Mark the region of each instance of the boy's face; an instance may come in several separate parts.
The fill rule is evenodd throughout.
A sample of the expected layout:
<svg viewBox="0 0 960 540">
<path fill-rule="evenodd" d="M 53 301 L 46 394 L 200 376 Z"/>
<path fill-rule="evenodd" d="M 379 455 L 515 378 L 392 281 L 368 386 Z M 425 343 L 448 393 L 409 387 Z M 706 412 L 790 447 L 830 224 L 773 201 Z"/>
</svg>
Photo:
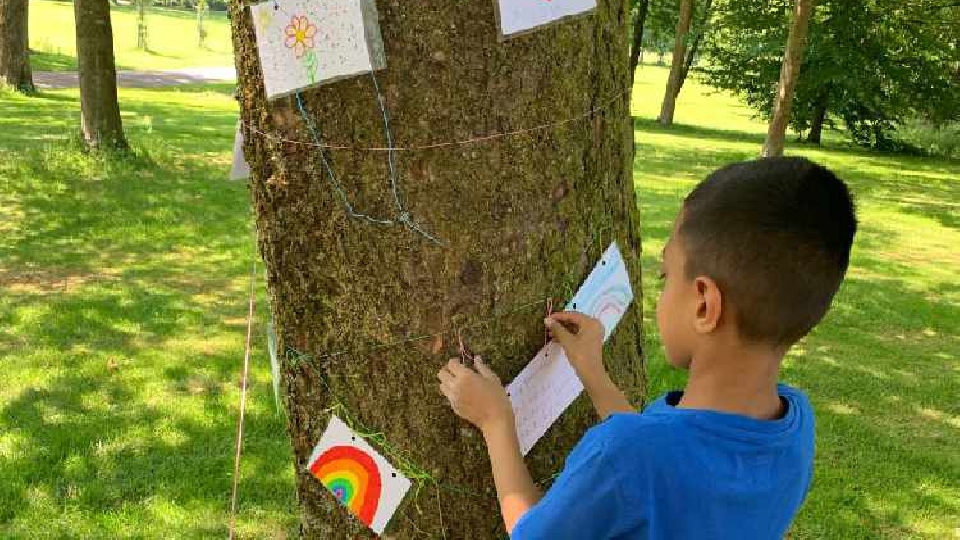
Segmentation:
<svg viewBox="0 0 960 540">
<path fill-rule="evenodd" d="M 685 272 L 686 254 L 677 230 L 683 213 L 677 219 L 673 232 L 662 252 L 661 275 L 663 287 L 657 306 L 657 321 L 659 330 L 669 363 L 675 367 L 686 369 L 690 366 L 696 334 L 694 328 L 697 300 L 697 294 L 694 280 L 688 279 Z"/>
</svg>

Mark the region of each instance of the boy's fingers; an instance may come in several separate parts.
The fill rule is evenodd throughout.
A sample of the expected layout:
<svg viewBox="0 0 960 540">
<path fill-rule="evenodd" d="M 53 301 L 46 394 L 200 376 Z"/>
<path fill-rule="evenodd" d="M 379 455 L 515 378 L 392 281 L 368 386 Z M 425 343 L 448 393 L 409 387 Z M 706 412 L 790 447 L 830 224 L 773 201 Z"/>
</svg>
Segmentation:
<svg viewBox="0 0 960 540">
<path fill-rule="evenodd" d="M 446 384 L 450 384 L 454 381 L 455 377 L 448 369 L 444 368 L 438 372 L 438 378 L 442 383 Z"/>
<path fill-rule="evenodd" d="M 573 337 L 573 335 L 559 322 L 553 319 L 554 315 L 545 319 L 545 323 L 551 334 L 554 340 L 558 342 L 562 346 L 568 344 Z"/>
<path fill-rule="evenodd" d="M 499 382 L 499 378 L 496 373 L 491 370 L 488 365 L 484 363 L 481 357 L 477 356 L 474 360 L 475 360 L 475 366 L 480 375 L 488 379 L 495 380 Z"/>
<path fill-rule="evenodd" d="M 553 313 L 547 318 L 557 321 L 572 324 L 578 327 L 585 325 L 591 320 L 591 317 L 575 311 L 564 311 Z"/>
</svg>

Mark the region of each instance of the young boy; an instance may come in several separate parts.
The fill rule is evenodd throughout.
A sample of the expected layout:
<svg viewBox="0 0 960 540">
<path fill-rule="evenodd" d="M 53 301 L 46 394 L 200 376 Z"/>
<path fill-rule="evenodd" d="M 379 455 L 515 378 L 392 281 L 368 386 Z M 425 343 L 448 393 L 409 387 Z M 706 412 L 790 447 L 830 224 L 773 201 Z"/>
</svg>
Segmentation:
<svg viewBox="0 0 960 540">
<path fill-rule="evenodd" d="M 663 290 L 657 309 L 657 322 L 669 363 L 690 372 L 685 389 L 663 395 L 638 415 L 606 373 L 601 359 L 603 328 L 598 321 L 574 312 L 557 313 L 544 321 L 548 329 L 564 349 L 602 420 L 573 449 L 554 485 L 542 498 L 525 467 L 518 445 L 511 405 L 497 376 L 479 359 L 475 371 L 452 359 L 440 372 L 441 388 L 456 413 L 479 428 L 485 437 L 504 522 L 513 539 L 779 539 L 785 535 L 811 484 L 814 450 L 814 417 L 809 402 L 799 390 L 777 383 L 780 364 L 787 350 L 823 318 L 844 277 L 857 224 L 854 207 L 845 184 L 825 168 L 801 158 L 771 158 L 725 166 L 700 183 L 686 199 L 663 252 Z"/>
</svg>

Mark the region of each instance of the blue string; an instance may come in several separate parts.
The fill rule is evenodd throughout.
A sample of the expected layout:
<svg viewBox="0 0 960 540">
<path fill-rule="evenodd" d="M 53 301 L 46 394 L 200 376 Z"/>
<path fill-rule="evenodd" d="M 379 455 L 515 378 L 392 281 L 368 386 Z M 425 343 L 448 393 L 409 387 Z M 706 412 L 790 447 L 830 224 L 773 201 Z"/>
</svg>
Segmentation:
<svg viewBox="0 0 960 540">
<path fill-rule="evenodd" d="M 442 242 L 427 232 L 414 220 L 402 202 L 399 185 L 397 178 L 395 153 L 388 111 L 375 74 L 371 70 L 371 75 L 383 121 L 385 135 L 388 147 L 388 162 L 390 181 L 390 191 L 392 195 L 397 215 L 397 219 L 378 218 L 356 211 L 351 203 L 330 164 L 326 156 L 319 132 L 315 124 L 305 109 L 300 91 L 296 92 L 296 100 L 298 109 L 317 147 L 321 163 L 326 173 L 327 179 L 350 218 L 360 219 L 376 225 L 395 225 L 399 224 L 440 246 Z"/>
</svg>

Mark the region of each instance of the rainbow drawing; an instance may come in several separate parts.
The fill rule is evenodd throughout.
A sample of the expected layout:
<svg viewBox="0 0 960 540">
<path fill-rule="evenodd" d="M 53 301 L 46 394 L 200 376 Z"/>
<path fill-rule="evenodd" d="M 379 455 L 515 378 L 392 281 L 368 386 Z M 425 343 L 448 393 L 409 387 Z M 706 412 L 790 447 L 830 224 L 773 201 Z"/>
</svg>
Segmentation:
<svg viewBox="0 0 960 540">
<path fill-rule="evenodd" d="M 634 297 L 629 278 L 622 256 L 615 242 L 610 245 L 568 305 L 566 309 L 580 312 L 598 319 L 604 324 L 605 332 L 604 340 L 608 339 L 633 300 Z"/>
<path fill-rule="evenodd" d="M 334 416 L 313 452 L 308 465 L 309 472 L 326 487 L 344 507 L 348 509 L 362 522 L 378 534 L 382 534 L 384 529 L 410 487 L 410 481 L 394 468 L 361 437 L 354 432 L 338 417 Z"/>
<path fill-rule="evenodd" d="M 376 512 L 381 490 L 381 480 L 378 467 L 371 456 L 354 446 L 335 446 L 325 451 L 310 467 L 312 474 L 335 495 L 338 500 L 355 514 L 366 526 L 371 526 Z"/>
</svg>

